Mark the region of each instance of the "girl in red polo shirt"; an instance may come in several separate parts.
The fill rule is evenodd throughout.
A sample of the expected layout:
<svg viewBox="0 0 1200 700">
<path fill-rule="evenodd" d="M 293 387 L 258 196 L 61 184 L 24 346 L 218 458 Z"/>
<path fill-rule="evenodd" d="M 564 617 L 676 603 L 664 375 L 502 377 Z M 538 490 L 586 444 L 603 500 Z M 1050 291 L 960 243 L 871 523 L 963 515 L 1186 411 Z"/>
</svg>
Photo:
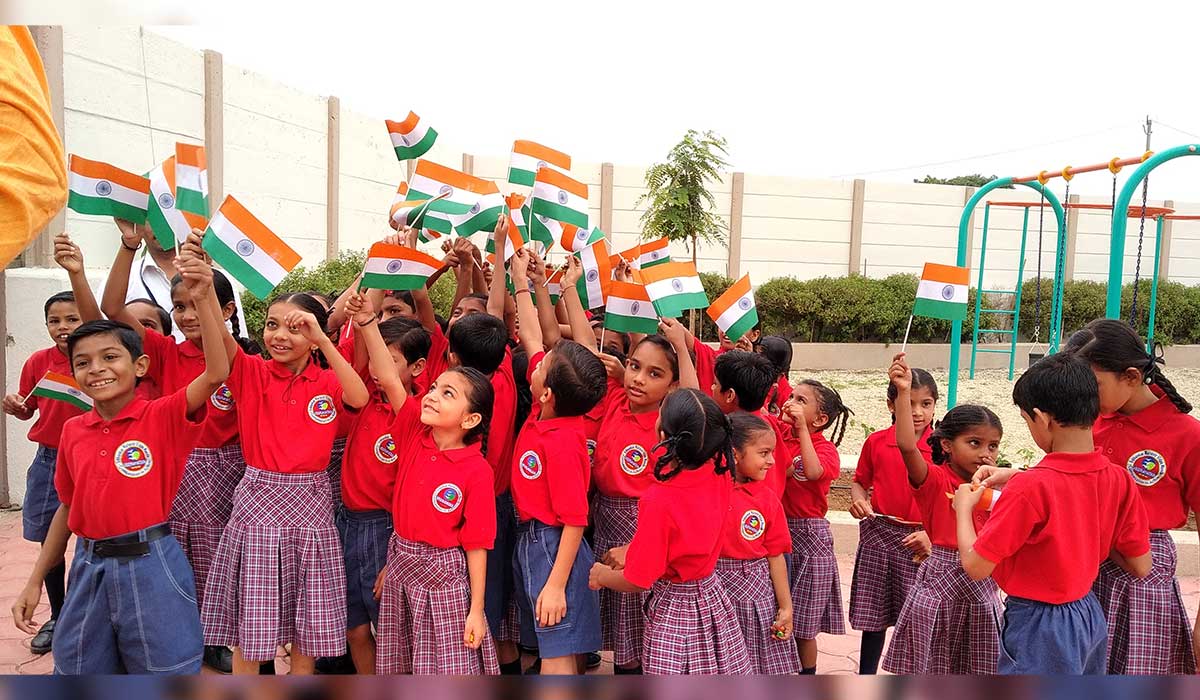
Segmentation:
<svg viewBox="0 0 1200 700">
<path fill-rule="evenodd" d="M 896 386 L 888 383 L 887 406 L 893 417 L 893 425 L 868 436 L 862 447 L 851 486 L 852 498 L 850 514 L 860 521 L 860 534 L 851 588 L 849 619 L 852 627 L 862 631 L 859 666 L 861 674 L 875 674 L 885 645 L 886 629 L 894 625 L 916 578 L 919 564 L 929 553 L 930 539 L 921 526 L 921 517 L 910 488 L 905 464 L 897 445 L 895 422 Z M 928 440 L 939 394 L 936 382 L 926 369 L 913 369 L 910 402 L 918 447 L 927 462 L 932 459 Z"/>
<path fill-rule="evenodd" d="M 984 465 L 994 466 L 1003 432 L 999 418 L 984 406 L 961 404 L 948 411 L 929 437 L 933 465 L 918 448 L 912 409 L 912 373 L 901 354 L 896 354 L 888 376 L 897 389 L 894 405 L 897 444 L 905 464 L 924 528 L 933 544 L 931 554 L 919 566 L 917 578 L 901 611 L 882 667 L 893 674 L 980 675 L 996 673 L 1000 647 L 998 622 L 1001 610 L 997 586 L 991 578 L 973 582 L 963 569 L 957 547 L 957 525 L 951 499 L 947 497 Z M 976 515 L 977 528 L 986 520 L 986 512 Z"/>
<path fill-rule="evenodd" d="M 695 389 L 679 389 L 663 402 L 658 427 L 661 440 L 654 450 L 664 450 L 653 466 L 654 479 L 639 502 L 637 531 L 629 545 L 608 552 L 606 562 L 593 565 L 589 584 L 593 588 L 635 593 L 650 590 L 646 611 L 642 664 L 646 674 L 747 674 L 753 671 L 746 645 L 732 603 L 714 571 L 721 551 L 725 517 L 731 505 L 732 484 L 728 475 L 733 464 L 730 421 L 711 398 Z"/>
<path fill-rule="evenodd" d="M 1113 674 L 1193 674 L 1198 670 L 1193 638 L 1200 638 L 1200 618 L 1193 629 L 1187 615 L 1176 576 L 1177 551 L 1168 530 L 1185 526 L 1189 511 L 1200 513 L 1200 422 L 1187 414 L 1193 409 L 1161 371 L 1162 357 L 1145 352 L 1145 343 L 1126 322 L 1100 318 L 1072 336 L 1065 349 L 1090 362 L 1099 384 L 1101 414 L 1093 429 L 1096 447 L 1112 462 L 1125 468 L 1131 475 L 1146 507 L 1151 530 L 1152 574 L 1138 580 L 1110 559 L 1102 564 L 1094 589 L 1108 620 L 1109 638 L 1108 673 Z"/>
</svg>

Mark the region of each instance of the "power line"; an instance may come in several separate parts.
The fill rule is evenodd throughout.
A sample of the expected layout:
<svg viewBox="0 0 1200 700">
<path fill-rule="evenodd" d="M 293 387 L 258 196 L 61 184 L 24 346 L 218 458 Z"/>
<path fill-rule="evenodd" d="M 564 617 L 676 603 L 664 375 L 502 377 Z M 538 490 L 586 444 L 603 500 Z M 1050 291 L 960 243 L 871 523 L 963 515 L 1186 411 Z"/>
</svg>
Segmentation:
<svg viewBox="0 0 1200 700">
<path fill-rule="evenodd" d="M 1189 137 L 1200 140 L 1200 135 L 1195 134 L 1178 128 L 1159 119 L 1156 123 L 1160 126 L 1162 126 L 1172 130 Z"/>
</svg>

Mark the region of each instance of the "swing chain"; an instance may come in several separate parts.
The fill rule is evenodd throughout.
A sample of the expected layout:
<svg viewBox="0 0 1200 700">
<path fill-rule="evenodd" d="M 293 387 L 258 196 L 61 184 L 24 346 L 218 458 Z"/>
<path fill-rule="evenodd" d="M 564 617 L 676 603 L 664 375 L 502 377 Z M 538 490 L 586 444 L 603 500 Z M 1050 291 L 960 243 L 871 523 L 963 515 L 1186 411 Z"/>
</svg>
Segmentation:
<svg viewBox="0 0 1200 700">
<path fill-rule="evenodd" d="M 1148 190 L 1148 177 L 1143 180 L 1142 197 L 1142 206 L 1139 229 L 1132 297 L 1130 308 L 1130 323 L 1136 328 L 1139 321 L 1139 295 L 1140 271 L 1142 260 Z M 1114 210 L 1113 215 L 1119 215 Z"/>
<path fill-rule="evenodd" d="M 1044 209 L 1046 201 L 1044 188 L 1041 192 L 1041 199 L 1039 209 L 1038 234 L 1038 251 L 1036 269 L 1035 321 L 1033 341 L 1036 346 L 1040 341 L 1040 335 L 1042 315 L 1042 259 L 1043 241 Z"/>
</svg>

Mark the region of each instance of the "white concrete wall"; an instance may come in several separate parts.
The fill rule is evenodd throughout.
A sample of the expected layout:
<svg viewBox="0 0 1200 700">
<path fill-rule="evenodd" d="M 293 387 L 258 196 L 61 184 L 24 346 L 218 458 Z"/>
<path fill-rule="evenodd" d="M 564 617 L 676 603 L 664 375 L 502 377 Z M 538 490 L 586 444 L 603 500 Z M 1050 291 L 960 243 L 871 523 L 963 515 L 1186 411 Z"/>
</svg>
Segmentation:
<svg viewBox="0 0 1200 700">
<path fill-rule="evenodd" d="M 807 180 L 794 178 L 757 176 L 746 174 L 743 185 L 741 268 L 743 274 L 749 273 L 754 284 L 761 284 L 772 277 L 791 276 L 803 279 L 816 277 L 845 275 L 848 268 L 853 181 Z M 719 201 L 725 213 L 729 211 L 728 201 Z"/>
</svg>

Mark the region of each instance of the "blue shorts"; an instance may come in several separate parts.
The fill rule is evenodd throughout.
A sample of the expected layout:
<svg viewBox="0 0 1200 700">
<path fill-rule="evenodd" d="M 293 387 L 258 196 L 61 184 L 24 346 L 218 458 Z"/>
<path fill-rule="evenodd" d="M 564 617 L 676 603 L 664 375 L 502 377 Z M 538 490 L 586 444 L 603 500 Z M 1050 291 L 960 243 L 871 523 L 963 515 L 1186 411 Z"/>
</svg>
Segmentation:
<svg viewBox="0 0 1200 700">
<path fill-rule="evenodd" d="M 513 573 L 513 551 L 516 534 L 516 517 L 511 492 L 505 492 L 496 497 L 495 503 L 496 507 L 497 528 L 493 548 L 487 551 L 486 583 L 485 592 L 485 615 L 493 638 L 499 640 L 514 588 Z"/>
<path fill-rule="evenodd" d="M 548 579 L 556 559 L 563 529 L 549 526 L 535 520 L 519 525 L 514 566 L 517 601 L 521 609 L 521 643 L 527 646 L 537 646 L 541 658 L 555 658 L 599 650 L 602 644 L 598 593 L 588 587 L 590 572 L 595 560 L 592 550 L 586 541 L 581 541 L 565 588 L 566 614 L 559 624 L 548 627 L 537 625 L 535 613 L 537 599 Z"/>
<path fill-rule="evenodd" d="M 71 568 L 66 598 L 55 629 L 53 644 L 54 669 L 56 674 L 195 674 L 200 672 L 203 643 L 192 570 L 177 540 L 169 534 L 148 543 L 149 553 L 130 557 L 101 557 L 88 550 L 86 539 L 79 538 Z M 116 539 L 133 542 L 146 540 L 146 529 Z"/>
<path fill-rule="evenodd" d="M 39 444 L 34 459 L 27 472 L 25 493 L 22 508 L 23 538 L 29 541 L 40 543 L 44 542 L 54 515 L 60 504 L 56 488 L 54 484 L 58 449 Z"/>
<path fill-rule="evenodd" d="M 1083 599 L 1063 604 L 1052 604 L 1011 596 L 1006 599 L 998 671 L 1001 675 L 1104 675 L 1107 667 L 1107 623 L 1094 593 L 1090 592 Z"/>
<path fill-rule="evenodd" d="M 393 530 L 393 522 L 390 514 L 383 510 L 356 512 L 342 507 L 335 513 L 335 522 L 342 544 L 346 573 L 347 611 L 346 626 L 348 631 L 364 624 L 378 623 L 379 613 L 379 601 L 375 599 L 373 590 L 376 579 L 387 561 L 388 544 Z"/>
</svg>

